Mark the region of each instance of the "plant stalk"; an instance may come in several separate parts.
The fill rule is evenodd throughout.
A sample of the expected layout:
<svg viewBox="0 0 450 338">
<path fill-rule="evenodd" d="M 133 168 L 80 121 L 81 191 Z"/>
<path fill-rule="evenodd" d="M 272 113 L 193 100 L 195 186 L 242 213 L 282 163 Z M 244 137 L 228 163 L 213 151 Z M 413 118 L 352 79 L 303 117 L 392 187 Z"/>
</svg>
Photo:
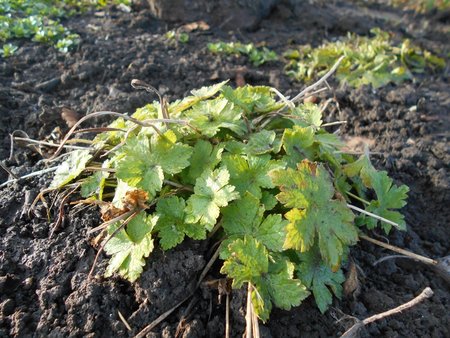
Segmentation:
<svg viewBox="0 0 450 338">
<path fill-rule="evenodd" d="M 419 255 L 404 249 L 385 243 L 372 238 L 362 234 L 358 237 L 377 245 L 387 249 L 401 254 L 405 256 L 407 256 L 424 263 L 428 265 L 436 266 L 439 263 L 437 261 L 424 256 Z"/>
</svg>

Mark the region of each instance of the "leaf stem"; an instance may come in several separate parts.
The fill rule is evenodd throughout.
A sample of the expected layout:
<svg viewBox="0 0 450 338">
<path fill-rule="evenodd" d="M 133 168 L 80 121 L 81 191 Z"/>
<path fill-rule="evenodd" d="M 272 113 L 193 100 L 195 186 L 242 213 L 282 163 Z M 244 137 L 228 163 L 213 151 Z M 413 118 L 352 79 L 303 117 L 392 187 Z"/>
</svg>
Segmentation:
<svg viewBox="0 0 450 338">
<path fill-rule="evenodd" d="M 186 190 L 192 192 L 194 191 L 192 187 L 186 186 L 179 183 L 168 180 L 164 180 L 164 183 L 175 187 L 181 189 Z"/>
<path fill-rule="evenodd" d="M 350 204 L 347 204 L 348 207 L 359 212 L 364 214 L 381 221 L 389 224 L 399 229 L 401 229 L 400 228 L 399 224 L 396 223 L 387 219 L 372 213 L 358 207 L 354 206 Z"/>
<path fill-rule="evenodd" d="M 371 205 L 369 204 L 371 203 L 358 196 L 350 192 L 346 192 L 346 194 L 367 205 Z"/>
</svg>

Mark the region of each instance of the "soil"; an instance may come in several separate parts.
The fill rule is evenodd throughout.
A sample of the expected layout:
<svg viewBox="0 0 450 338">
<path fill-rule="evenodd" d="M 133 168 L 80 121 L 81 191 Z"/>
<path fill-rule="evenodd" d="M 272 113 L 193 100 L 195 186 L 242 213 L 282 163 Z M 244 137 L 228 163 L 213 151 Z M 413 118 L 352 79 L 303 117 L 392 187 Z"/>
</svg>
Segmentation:
<svg viewBox="0 0 450 338">
<path fill-rule="evenodd" d="M 207 42 L 219 40 L 238 40 L 265 44 L 280 53 L 290 45 L 309 43 L 313 45 L 345 35 L 349 31 L 366 35 L 373 26 L 392 31 L 396 40 L 407 38 L 441 56 L 448 55 L 449 16 L 438 13 L 419 15 L 390 7 L 382 1 L 279 1 L 275 8 L 250 31 L 225 29 L 219 25 L 204 31 L 191 32 L 189 43 L 169 43 L 164 35 L 168 30 L 180 27 L 181 23 L 167 23 L 154 18 L 145 5 L 136 5 L 130 14 L 113 7 L 103 12 L 91 12 L 68 19 L 64 24 L 83 38 L 77 50 L 67 55 L 60 54 L 50 47 L 20 40 L 21 47 L 16 55 L 0 62 L 0 158 L 17 176 L 45 168 L 40 156 L 28 148 L 17 148 L 10 159 L 9 134 L 18 128 L 37 140 L 49 137 L 58 126 L 64 133 L 69 129 L 61 117 L 62 106 L 83 115 L 102 109 L 130 113 L 154 98 L 147 93 L 133 90 L 129 83 L 135 78 L 151 83 L 170 100 L 183 97 L 192 89 L 227 79 L 257 85 L 271 85 L 292 96 L 306 85 L 286 78 L 282 62 L 271 62 L 256 69 L 244 58 L 209 55 L 205 47 Z M 101 222 L 95 209 L 66 208 L 65 222 L 54 230 L 54 217 L 49 222 L 41 205 L 30 218 L 26 211 L 33 198 L 50 183 L 50 173 L 32 179 L 22 180 L 0 189 L 0 337 L 131 337 L 185 297 L 212 253 L 210 243 L 189 241 L 166 253 L 158 249 L 152 254 L 140 279 L 134 285 L 117 277 L 104 279 L 106 256 L 101 256 L 94 278 L 85 283 L 96 252 L 87 231 Z M 378 167 L 387 170 L 397 183 L 407 184 L 410 188 L 408 204 L 404 209 L 408 226 L 407 232 L 394 231 L 388 236 L 391 243 L 429 257 L 439 258 L 450 254 L 449 145 L 448 141 L 450 96 L 447 70 L 435 74 L 427 72 L 402 85 L 390 85 L 378 90 L 367 87 L 352 89 L 330 81 L 334 91 L 323 94 L 320 99 L 335 98 L 328 111 L 326 121 L 347 120 L 341 132 L 353 140 L 364 139 L 371 142 L 372 159 Z M 347 328 L 336 320 L 346 314 L 361 319 L 408 301 L 429 285 L 435 293 L 432 298 L 405 312 L 369 325 L 363 335 L 369 337 L 449 337 L 449 286 L 429 268 L 408 260 L 390 260 L 373 266 L 374 262 L 390 252 L 363 241 L 352 249 L 351 256 L 358 268 L 360 291 L 334 301 L 333 307 L 322 316 L 311 298 L 291 311 L 273 310 L 270 321 L 261 325 L 261 337 L 337 337 Z M 180 318 L 187 313 L 177 337 L 224 337 L 225 300 L 219 302 L 217 290 L 201 286 L 189 308 L 188 301 L 156 327 L 147 337 L 175 337 Z M 231 337 L 241 337 L 244 330 L 245 296 L 234 290 L 231 299 Z M 130 332 L 119 317 L 119 311 L 132 327 Z M 208 278 L 220 278 L 214 266 Z M 8 175 L 0 170 L 0 182 L 4 182 Z"/>
</svg>

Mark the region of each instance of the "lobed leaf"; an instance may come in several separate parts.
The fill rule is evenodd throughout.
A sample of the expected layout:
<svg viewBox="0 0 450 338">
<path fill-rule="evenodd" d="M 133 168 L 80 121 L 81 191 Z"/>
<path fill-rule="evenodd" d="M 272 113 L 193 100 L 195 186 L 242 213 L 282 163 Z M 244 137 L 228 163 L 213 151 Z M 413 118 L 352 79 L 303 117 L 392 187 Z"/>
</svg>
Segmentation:
<svg viewBox="0 0 450 338">
<path fill-rule="evenodd" d="M 88 150 L 74 150 L 66 160 L 59 165 L 56 171 L 53 179 L 50 185 L 50 188 L 59 188 L 65 185 L 73 180 L 78 177 L 85 168 L 87 164 L 92 157 Z"/>
<path fill-rule="evenodd" d="M 279 201 L 291 210 L 287 212 L 285 216 L 288 220 L 287 233 L 285 244 L 286 249 L 294 249 L 304 252 L 309 250 L 317 241 L 322 257 L 331 267 L 335 268 L 339 266 L 346 246 L 356 243 L 358 236 L 353 220 L 354 216 L 344 201 L 332 199 L 334 192 L 333 184 L 328 173 L 322 165 L 305 160 L 298 164 L 297 171 L 290 168 L 283 170 L 277 170 L 270 173 L 274 184 L 278 186 L 281 192 L 276 196 Z"/>
<path fill-rule="evenodd" d="M 156 217 L 149 216 L 143 211 L 137 215 L 127 224 L 126 228 L 118 232 L 105 246 L 105 252 L 112 256 L 105 273 L 106 278 L 110 276 L 117 271 L 121 276 L 127 279 L 131 282 L 135 281 L 141 274 L 145 265 L 145 259 L 152 252 L 154 247 L 151 232 L 156 222 Z M 118 228 L 119 224 L 114 224 L 108 228 L 108 233 L 111 234 Z"/>
<path fill-rule="evenodd" d="M 235 187 L 229 184 L 229 174 L 226 168 L 221 168 L 213 171 L 209 169 L 205 170 L 201 176 L 196 181 L 194 189 L 194 194 L 189 197 L 185 211 L 186 211 L 186 217 L 185 219 L 187 223 L 195 223 L 199 222 L 201 225 L 205 226 L 207 230 L 211 230 L 220 214 L 220 208 L 227 206 L 229 202 L 239 197 L 239 193 L 235 192 Z"/>
<path fill-rule="evenodd" d="M 340 299 L 342 292 L 342 288 L 341 284 L 346 280 L 341 270 L 333 271 L 328 265 L 324 263 L 316 246 L 310 250 L 306 252 L 297 254 L 301 262 L 296 267 L 298 277 L 303 282 L 306 287 L 312 291 L 317 305 L 322 314 L 324 313 L 332 302 L 332 292 Z"/>
</svg>

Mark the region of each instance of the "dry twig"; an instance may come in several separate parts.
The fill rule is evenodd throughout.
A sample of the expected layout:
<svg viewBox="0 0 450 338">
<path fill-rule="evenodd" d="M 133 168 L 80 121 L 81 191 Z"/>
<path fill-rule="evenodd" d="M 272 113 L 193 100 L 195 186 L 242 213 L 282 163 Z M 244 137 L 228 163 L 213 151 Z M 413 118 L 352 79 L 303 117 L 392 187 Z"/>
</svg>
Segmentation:
<svg viewBox="0 0 450 338">
<path fill-rule="evenodd" d="M 354 338 L 359 337 L 359 333 L 362 328 L 367 325 L 378 320 L 397 314 L 414 306 L 418 304 L 424 300 L 433 296 L 433 292 L 431 288 L 426 287 L 419 295 L 410 301 L 395 308 L 382 313 L 377 314 L 367 318 L 361 321 L 355 318 L 358 321 L 340 337 L 343 338 Z"/>
</svg>

